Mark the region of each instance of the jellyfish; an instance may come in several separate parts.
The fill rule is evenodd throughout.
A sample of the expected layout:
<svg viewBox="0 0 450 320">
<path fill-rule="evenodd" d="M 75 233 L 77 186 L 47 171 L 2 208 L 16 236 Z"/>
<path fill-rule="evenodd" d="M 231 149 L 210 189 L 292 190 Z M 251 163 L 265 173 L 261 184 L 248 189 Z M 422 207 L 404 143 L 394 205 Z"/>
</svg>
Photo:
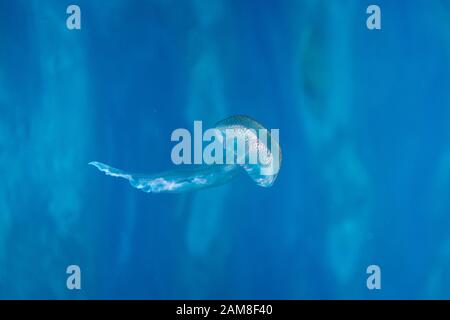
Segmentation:
<svg viewBox="0 0 450 320">
<path fill-rule="evenodd" d="M 281 149 L 278 142 L 278 135 L 275 137 L 262 125 L 249 117 L 240 115 L 230 117 L 218 122 L 213 129 L 217 131 L 223 142 L 223 153 L 227 159 L 234 159 L 233 164 L 229 162 L 197 165 L 154 174 L 142 174 L 132 173 L 95 161 L 88 163 L 107 175 L 128 180 L 131 186 L 148 193 L 180 193 L 218 186 L 228 183 L 238 176 L 246 173 L 259 187 L 271 187 L 277 178 L 281 164 Z M 234 140 L 230 144 L 230 140 L 237 137 L 246 142 L 246 147 L 243 153 L 236 151 Z M 259 155 L 263 154 L 264 161 L 249 161 L 254 151 Z M 262 136 L 257 133 L 264 131 L 268 133 Z"/>
</svg>

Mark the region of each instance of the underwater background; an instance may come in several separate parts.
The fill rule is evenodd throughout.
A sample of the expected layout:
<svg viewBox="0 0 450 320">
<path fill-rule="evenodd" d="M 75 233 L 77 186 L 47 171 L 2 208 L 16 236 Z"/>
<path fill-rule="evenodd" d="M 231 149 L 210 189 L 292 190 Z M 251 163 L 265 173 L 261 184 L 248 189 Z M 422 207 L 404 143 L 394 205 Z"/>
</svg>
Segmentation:
<svg viewBox="0 0 450 320">
<path fill-rule="evenodd" d="M 215 299 L 391 299 L 450 298 L 450 0 L 375 1 L 382 9 L 382 30 L 366 29 L 366 9 L 373 1 L 287 0 L 280 1 L 234 0 L 75 0 L 0 0 L 0 298 L 89 299 Z M 96 160 L 132 171 L 154 173 L 172 168 L 170 133 L 177 128 L 192 128 L 193 120 L 203 120 L 205 127 L 236 113 L 251 116 L 270 128 L 279 128 L 284 161 L 274 187 L 260 188 L 245 175 L 222 187 L 184 194 L 146 194 L 129 186 L 126 181 L 105 177 L 87 163 Z M 66 29 L 66 7 L 72 3 L 81 6 L 82 30 Z M 73 264 L 80 265 L 82 290 L 66 289 L 66 267 Z M 368 290 L 366 267 L 373 264 L 381 266 L 381 290 Z"/>
</svg>

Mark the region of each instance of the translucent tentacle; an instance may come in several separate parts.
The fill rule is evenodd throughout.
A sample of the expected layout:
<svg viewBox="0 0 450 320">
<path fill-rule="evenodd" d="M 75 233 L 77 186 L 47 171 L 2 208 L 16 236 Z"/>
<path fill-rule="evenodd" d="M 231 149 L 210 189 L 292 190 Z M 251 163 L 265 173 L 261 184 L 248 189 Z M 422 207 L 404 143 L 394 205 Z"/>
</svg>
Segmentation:
<svg viewBox="0 0 450 320">
<path fill-rule="evenodd" d="M 88 163 L 94 166 L 101 171 L 108 175 L 115 177 L 123 178 L 129 181 L 132 186 L 145 192 L 152 193 L 176 193 L 189 191 L 207 188 L 224 184 L 236 177 L 242 171 L 239 166 L 231 165 L 200 166 L 187 170 L 176 170 L 164 172 L 158 174 L 152 175 L 137 174 L 129 173 L 124 171 L 99 162 Z"/>
</svg>

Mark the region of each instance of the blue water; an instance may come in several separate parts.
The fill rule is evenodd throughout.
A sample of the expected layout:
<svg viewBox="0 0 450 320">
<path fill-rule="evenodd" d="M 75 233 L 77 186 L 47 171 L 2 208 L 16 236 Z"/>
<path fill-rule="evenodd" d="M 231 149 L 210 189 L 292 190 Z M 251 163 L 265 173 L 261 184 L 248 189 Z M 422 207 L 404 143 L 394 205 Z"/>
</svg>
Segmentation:
<svg viewBox="0 0 450 320">
<path fill-rule="evenodd" d="M 327 299 L 354 298 L 450 298 L 450 3 L 446 1 L 377 1 L 382 11 L 382 30 L 370 31 L 365 27 L 367 1 L 288 0 L 278 1 L 236 0 L 153 0 L 76 0 L 82 11 L 82 30 L 66 29 L 66 0 L 0 0 L 0 298 L 143 298 L 154 299 L 215 298 Z M 87 163 L 96 160 L 135 172 L 154 173 L 172 168 L 170 134 L 176 128 L 192 128 L 193 120 L 202 120 L 207 127 L 235 113 L 249 115 L 270 128 L 279 128 L 284 160 L 277 181 L 271 188 L 259 188 L 246 175 L 222 187 L 181 194 L 147 194 L 130 187 L 127 182 L 102 175 Z M 81 266 L 81 290 L 66 289 L 66 267 L 73 264 Z M 373 264 L 380 266 L 382 290 L 366 289 L 366 267 Z"/>
</svg>

